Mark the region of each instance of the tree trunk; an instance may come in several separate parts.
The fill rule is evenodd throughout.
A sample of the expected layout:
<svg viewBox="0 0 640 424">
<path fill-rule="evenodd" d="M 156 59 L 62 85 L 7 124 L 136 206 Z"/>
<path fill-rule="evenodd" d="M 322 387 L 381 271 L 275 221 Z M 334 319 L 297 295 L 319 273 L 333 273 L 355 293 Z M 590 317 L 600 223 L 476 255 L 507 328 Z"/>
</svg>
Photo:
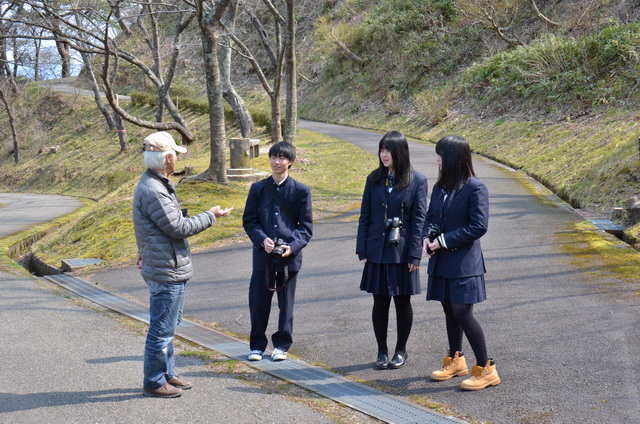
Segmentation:
<svg viewBox="0 0 640 424">
<path fill-rule="evenodd" d="M 223 97 L 232 108 L 237 119 L 240 129 L 243 138 L 248 138 L 255 130 L 255 125 L 248 108 L 242 98 L 235 90 L 231 81 L 231 38 L 227 35 L 222 35 L 220 41 L 220 64 L 219 62 L 220 69 Z M 233 31 L 235 27 L 235 20 L 237 8 L 236 0 L 232 0 L 224 16 L 223 21 L 226 28 Z"/>
<path fill-rule="evenodd" d="M 287 81 L 286 86 L 286 120 L 284 136 L 284 141 L 295 144 L 296 133 L 298 117 L 297 114 L 297 74 L 296 51 L 296 35 L 295 0 L 287 0 L 286 4 L 287 10 L 286 62 L 286 77 Z"/>
<path fill-rule="evenodd" d="M 129 36 L 133 33 L 132 32 L 125 20 L 123 18 L 121 12 L 120 6 L 120 2 L 118 1 L 117 1 L 112 4 L 111 0 L 109 3 L 113 11 L 117 21 L 124 34 L 127 38 Z"/>
<path fill-rule="evenodd" d="M 7 78 L 10 71 L 8 67 L 7 46 L 6 47 L 7 39 L 2 37 L 0 40 L 0 78 Z M 0 30 L 5 31 L 4 25 L 0 25 Z"/>
<path fill-rule="evenodd" d="M 128 134 L 124 126 L 124 122 L 121 116 L 116 113 L 114 113 L 115 124 L 117 129 L 119 139 L 120 147 L 120 151 L 123 152 L 129 150 L 130 146 L 128 139 Z M 118 98 L 116 94 L 116 102 L 118 102 Z"/>
<path fill-rule="evenodd" d="M 187 178 L 187 180 L 212 180 L 219 183 L 227 184 L 226 165 L 226 138 L 224 114 L 224 102 L 222 91 L 218 56 L 218 36 L 217 32 L 222 15 L 230 0 L 223 0 L 216 4 L 215 10 L 205 11 L 204 1 L 198 0 L 196 4 L 199 25 L 201 30 L 203 47 L 206 85 L 209 108 L 210 139 L 211 151 L 209 168 L 204 172 L 196 176 Z"/>
<path fill-rule="evenodd" d="M 18 94 L 19 89 L 14 77 L 15 73 L 11 68 L 10 63 L 7 56 L 7 44 L 6 38 L 0 38 L 0 79 L 7 82 L 10 85 L 12 94 L 15 96 Z M 0 30 L 6 29 L 6 26 L 0 24 Z"/>
<path fill-rule="evenodd" d="M 281 115 L 281 109 L 279 99 L 279 95 L 274 95 L 271 99 L 271 134 L 272 142 L 275 143 L 283 140 L 282 136 Z"/>
<path fill-rule="evenodd" d="M 181 46 L 181 34 L 187 29 L 195 14 L 191 12 L 187 14 L 186 19 L 181 12 L 178 22 L 176 26 L 170 63 L 167 72 L 166 79 L 163 75 L 161 52 L 159 29 L 157 13 L 155 9 L 155 4 L 150 0 L 140 6 L 142 11 L 137 21 L 138 26 L 142 32 L 146 43 L 153 58 L 153 66 L 154 82 L 156 86 L 158 101 L 156 113 L 156 122 L 163 122 L 165 108 L 173 119 L 182 126 L 187 128 L 187 123 L 170 97 L 170 90 Z M 148 20 L 150 28 L 146 28 L 145 21 Z"/>
<path fill-rule="evenodd" d="M 33 64 L 34 72 L 34 80 L 39 82 L 40 78 L 40 55 L 42 40 L 38 39 L 35 39 L 34 42 L 34 66 Z"/>
<path fill-rule="evenodd" d="M 71 60 L 69 44 L 66 42 L 60 40 L 56 40 L 55 44 L 56 44 L 57 49 L 61 59 L 61 77 L 66 78 L 71 76 Z"/>
<path fill-rule="evenodd" d="M 172 54 L 163 85 L 163 102 L 164 106 L 175 121 L 186 127 L 187 127 L 187 123 L 180 113 L 178 107 L 173 102 L 170 95 L 170 88 L 172 84 L 180 53 L 181 45 L 181 34 L 188 28 L 196 13 L 190 12 L 185 15 L 181 12 L 180 17 L 178 25 L 177 23 L 173 44 Z"/>
<path fill-rule="evenodd" d="M 277 59 L 267 33 L 264 27 L 253 11 L 243 3 L 244 9 L 261 40 L 263 46 L 271 64 L 271 67 L 274 71 L 277 67 Z"/>
<path fill-rule="evenodd" d="M 283 140 L 282 135 L 281 112 L 281 107 L 280 103 L 281 97 L 283 77 L 285 66 L 284 60 L 287 55 L 286 50 L 286 43 L 282 39 L 282 25 L 286 24 L 286 20 L 278 11 L 271 0 L 262 0 L 274 17 L 274 23 L 275 43 L 277 47 L 278 56 L 276 69 L 274 77 L 274 88 L 270 95 L 271 105 L 271 123 L 272 127 L 271 131 L 273 143 L 278 142 Z"/>
<path fill-rule="evenodd" d="M 13 144 L 13 154 L 15 163 L 18 163 L 20 159 L 19 154 L 19 148 L 18 135 L 14 117 L 13 111 L 3 89 L 0 87 L 0 101 L 3 105 L 8 116 L 10 129 L 11 129 Z"/>
<path fill-rule="evenodd" d="M 163 121 L 164 109 L 164 101 L 166 90 L 166 89 L 163 84 L 158 90 L 158 92 L 157 107 L 155 116 L 156 118 L 156 122 L 161 122 Z"/>
<path fill-rule="evenodd" d="M 91 63 L 91 59 L 87 53 L 81 53 L 82 59 L 88 74 L 95 101 L 98 108 L 103 115 L 107 123 L 109 130 L 112 130 L 116 129 L 116 123 L 110 114 L 103 102 L 102 103 L 100 88 L 96 79 Z"/>
</svg>

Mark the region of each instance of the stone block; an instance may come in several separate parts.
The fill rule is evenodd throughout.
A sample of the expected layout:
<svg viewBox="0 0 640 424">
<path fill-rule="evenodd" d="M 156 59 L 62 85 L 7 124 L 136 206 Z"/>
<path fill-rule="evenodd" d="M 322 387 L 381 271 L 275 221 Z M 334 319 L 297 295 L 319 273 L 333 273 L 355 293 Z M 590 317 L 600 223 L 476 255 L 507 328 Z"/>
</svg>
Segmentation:
<svg viewBox="0 0 640 424">
<path fill-rule="evenodd" d="M 636 202 L 629 210 L 629 216 L 630 220 L 634 223 L 636 223 L 640 222 L 640 202 Z"/>
<path fill-rule="evenodd" d="M 624 217 L 626 213 L 626 209 L 621 207 L 615 207 L 612 212 L 612 218 L 613 220 L 617 220 L 622 218 Z"/>
</svg>

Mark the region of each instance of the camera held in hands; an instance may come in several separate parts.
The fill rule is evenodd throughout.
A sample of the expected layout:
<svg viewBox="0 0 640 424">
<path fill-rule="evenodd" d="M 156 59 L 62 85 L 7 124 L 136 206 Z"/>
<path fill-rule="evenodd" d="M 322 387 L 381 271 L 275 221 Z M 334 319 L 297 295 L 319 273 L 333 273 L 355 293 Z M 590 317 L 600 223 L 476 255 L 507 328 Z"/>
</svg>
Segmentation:
<svg viewBox="0 0 640 424">
<path fill-rule="evenodd" d="M 438 236 L 442 234 L 442 229 L 440 225 L 438 224 L 431 223 L 427 228 L 426 234 L 428 238 L 431 242 L 435 240 Z"/>
<path fill-rule="evenodd" d="M 400 239 L 400 229 L 402 228 L 403 224 L 399 217 L 395 217 L 393 218 L 389 218 L 385 221 L 386 229 L 389 230 L 388 239 L 388 243 L 392 246 L 398 246 Z"/>
<path fill-rule="evenodd" d="M 271 253 L 270 255 L 273 262 L 276 263 L 280 262 L 285 251 L 284 246 L 285 246 L 289 245 L 282 239 L 280 238 L 276 238 L 272 241 L 274 241 L 274 248 Z"/>
<path fill-rule="evenodd" d="M 442 234 L 442 227 L 438 224 L 431 223 L 427 228 L 426 233 L 426 235 L 430 242 L 433 242 L 436 238 Z M 431 249 L 427 248 L 427 253 L 432 255 L 433 251 Z"/>
</svg>

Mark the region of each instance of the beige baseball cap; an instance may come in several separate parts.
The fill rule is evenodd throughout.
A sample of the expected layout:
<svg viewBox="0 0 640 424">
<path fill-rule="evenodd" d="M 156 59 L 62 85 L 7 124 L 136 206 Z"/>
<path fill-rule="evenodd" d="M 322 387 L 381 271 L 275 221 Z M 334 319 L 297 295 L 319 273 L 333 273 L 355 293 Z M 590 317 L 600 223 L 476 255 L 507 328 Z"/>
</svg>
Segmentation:
<svg viewBox="0 0 640 424">
<path fill-rule="evenodd" d="M 187 149 L 184 147 L 176 144 L 172 136 L 167 132 L 162 131 L 153 133 L 148 136 L 143 140 L 144 146 L 145 151 L 166 151 L 173 150 L 179 153 L 186 153 Z"/>
</svg>

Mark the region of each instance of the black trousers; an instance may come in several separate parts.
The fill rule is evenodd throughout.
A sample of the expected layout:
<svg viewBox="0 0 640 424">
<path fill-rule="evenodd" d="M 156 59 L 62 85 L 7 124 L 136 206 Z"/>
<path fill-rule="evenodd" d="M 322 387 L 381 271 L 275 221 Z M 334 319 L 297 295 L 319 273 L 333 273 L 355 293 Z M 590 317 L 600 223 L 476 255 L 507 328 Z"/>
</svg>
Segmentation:
<svg viewBox="0 0 640 424">
<path fill-rule="evenodd" d="M 279 310 L 278 329 L 272 336 L 273 347 L 288 351 L 292 343 L 293 316 L 296 282 L 298 272 L 290 272 L 288 282 L 281 291 L 274 292 L 267 289 L 266 280 L 266 272 L 254 270 L 251 278 L 249 290 L 249 303 L 251 327 L 250 338 L 250 350 L 256 350 L 265 351 L 268 343 L 266 334 L 271 308 L 272 298 L 275 292 L 277 296 Z M 273 285 L 274 273 L 270 274 L 270 284 Z"/>
</svg>

